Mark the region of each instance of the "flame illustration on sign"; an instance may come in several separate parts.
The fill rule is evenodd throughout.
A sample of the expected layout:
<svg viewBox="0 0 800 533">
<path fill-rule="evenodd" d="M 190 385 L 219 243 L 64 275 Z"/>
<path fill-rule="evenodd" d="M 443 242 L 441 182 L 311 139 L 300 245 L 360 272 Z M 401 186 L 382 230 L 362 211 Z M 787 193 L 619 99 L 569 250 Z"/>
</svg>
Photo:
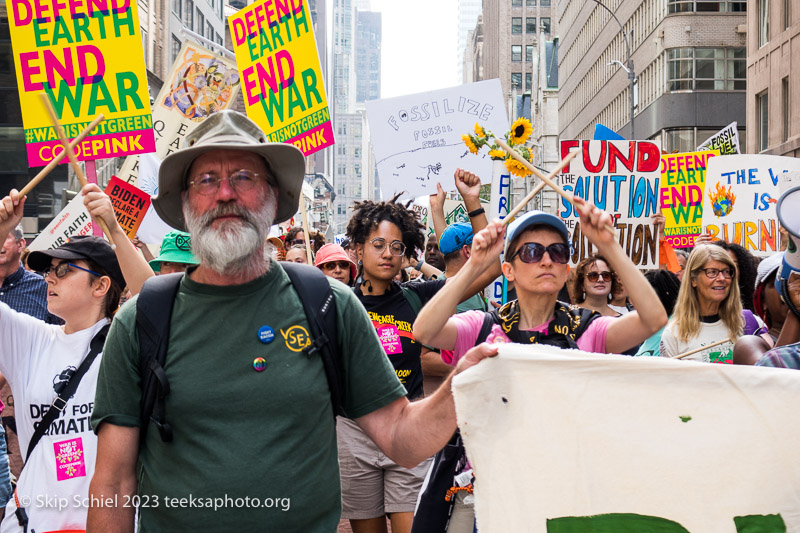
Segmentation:
<svg viewBox="0 0 800 533">
<path fill-rule="evenodd" d="M 719 217 L 727 216 L 732 210 L 734 206 L 736 195 L 732 193 L 730 185 L 727 189 L 718 183 L 717 182 L 715 191 L 709 190 L 709 197 L 711 205 L 715 215 Z"/>
</svg>

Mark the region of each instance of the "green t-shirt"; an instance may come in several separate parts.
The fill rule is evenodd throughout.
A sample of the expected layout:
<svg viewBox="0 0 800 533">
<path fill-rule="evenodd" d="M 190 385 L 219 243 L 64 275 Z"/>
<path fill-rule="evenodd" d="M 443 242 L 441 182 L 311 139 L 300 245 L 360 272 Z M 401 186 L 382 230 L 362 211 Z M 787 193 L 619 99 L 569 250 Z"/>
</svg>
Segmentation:
<svg viewBox="0 0 800 533">
<path fill-rule="evenodd" d="M 173 310 L 165 369 L 171 387 L 165 403 L 166 419 L 173 427 L 174 441 L 164 444 L 152 423 L 139 453 L 138 474 L 141 506 L 140 531 L 335 531 L 340 515 L 340 487 L 335 430 L 328 386 L 321 359 L 301 353 L 309 329 L 301 303 L 282 268 L 273 262 L 267 274 L 247 284 L 227 287 L 203 285 L 184 277 Z M 339 344 L 345 378 L 344 407 L 350 418 L 359 418 L 406 395 L 383 351 L 366 312 L 348 287 L 330 278 L 336 298 Z M 139 428 L 141 396 L 138 345 L 135 327 L 135 298 L 115 316 L 104 350 L 92 419 L 96 431 L 102 422 Z M 259 340 L 259 328 L 269 325 L 274 331 L 273 341 L 265 344 Z M 255 358 L 264 358 L 264 371 L 256 371 Z"/>
</svg>

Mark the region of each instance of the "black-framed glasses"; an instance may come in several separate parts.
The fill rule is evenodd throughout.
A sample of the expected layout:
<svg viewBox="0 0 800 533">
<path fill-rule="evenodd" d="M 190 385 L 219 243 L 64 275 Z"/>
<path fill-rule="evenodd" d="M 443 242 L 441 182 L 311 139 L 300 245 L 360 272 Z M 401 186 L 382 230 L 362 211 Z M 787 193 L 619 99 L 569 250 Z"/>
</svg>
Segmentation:
<svg viewBox="0 0 800 533">
<path fill-rule="evenodd" d="M 402 256 L 406 250 L 406 246 L 402 241 L 396 240 L 390 243 L 380 237 L 376 237 L 369 241 L 373 248 L 377 253 L 383 253 L 389 245 L 392 255 L 398 256 Z"/>
<path fill-rule="evenodd" d="M 330 271 L 335 270 L 337 267 L 343 270 L 350 270 L 350 266 L 351 264 L 347 261 L 342 260 L 340 261 L 334 261 L 323 263 L 321 266 L 323 270 Z"/>
<path fill-rule="evenodd" d="M 723 269 L 709 268 L 697 269 L 703 271 L 707 278 L 712 279 L 716 279 L 721 273 L 724 279 L 730 279 L 735 276 L 736 273 L 734 269 L 730 268 Z"/>
<path fill-rule="evenodd" d="M 89 269 L 84 268 L 74 264 L 66 262 L 62 262 L 54 266 L 49 266 L 43 270 L 43 276 L 47 277 L 52 270 L 57 278 L 61 278 L 65 277 L 70 270 L 70 268 L 74 268 L 80 270 L 90 273 L 99 277 L 101 277 L 104 275 Z"/>
<path fill-rule="evenodd" d="M 226 178 L 222 178 L 215 173 L 203 173 L 188 183 L 198 194 L 205 195 L 214 195 L 219 189 L 221 182 L 227 180 L 232 189 L 239 194 L 247 193 L 255 189 L 261 175 L 246 169 L 242 169 L 232 173 Z"/>
<path fill-rule="evenodd" d="M 292 245 L 301 245 L 305 244 L 305 240 L 303 239 L 294 239 L 290 241 L 291 246 Z"/>
<path fill-rule="evenodd" d="M 549 254 L 550 258 L 554 263 L 565 264 L 569 262 L 570 249 L 565 243 L 554 243 L 547 246 L 534 242 L 529 242 L 524 244 L 506 261 L 510 262 L 518 256 L 524 263 L 537 263 L 541 261 L 544 255 L 545 251 Z"/>
<path fill-rule="evenodd" d="M 608 282 L 612 281 L 613 273 L 609 271 L 605 271 L 599 272 L 593 271 L 585 274 L 586 278 L 593 283 L 598 281 L 601 277 L 603 281 L 608 281 Z"/>
</svg>

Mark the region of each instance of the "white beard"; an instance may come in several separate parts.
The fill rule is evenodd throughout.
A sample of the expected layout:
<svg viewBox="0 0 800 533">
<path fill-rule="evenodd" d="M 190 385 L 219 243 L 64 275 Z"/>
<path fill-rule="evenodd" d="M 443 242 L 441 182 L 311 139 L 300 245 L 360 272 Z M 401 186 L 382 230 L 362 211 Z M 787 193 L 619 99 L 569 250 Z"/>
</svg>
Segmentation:
<svg viewBox="0 0 800 533">
<path fill-rule="evenodd" d="M 224 204 L 202 214 L 195 214 L 187 201 L 183 201 L 183 214 L 192 239 L 192 250 L 202 265 L 217 273 L 235 276 L 239 276 L 250 273 L 259 273 L 269 266 L 269 259 L 263 252 L 264 243 L 275 216 L 277 206 L 276 197 L 268 192 L 262 206 L 255 211 L 251 211 L 232 202 Z M 225 221 L 217 228 L 211 227 L 215 218 L 227 214 L 235 214 L 242 219 Z"/>
</svg>

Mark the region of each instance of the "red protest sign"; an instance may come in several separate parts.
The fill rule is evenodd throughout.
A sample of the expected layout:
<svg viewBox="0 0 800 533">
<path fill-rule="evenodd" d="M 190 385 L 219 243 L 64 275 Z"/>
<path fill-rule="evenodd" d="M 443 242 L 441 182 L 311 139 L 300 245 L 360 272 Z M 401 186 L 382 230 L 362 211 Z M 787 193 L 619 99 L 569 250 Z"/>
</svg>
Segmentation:
<svg viewBox="0 0 800 533">
<path fill-rule="evenodd" d="M 151 201 L 149 195 L 136 187 L 116 177 L 112 177 L 107 186 L 105 192 L 111 199 L 117 220 L 130 239 L 134 238 L 139 227 L 146 213 L 150 206 Z"/>
</svg>

